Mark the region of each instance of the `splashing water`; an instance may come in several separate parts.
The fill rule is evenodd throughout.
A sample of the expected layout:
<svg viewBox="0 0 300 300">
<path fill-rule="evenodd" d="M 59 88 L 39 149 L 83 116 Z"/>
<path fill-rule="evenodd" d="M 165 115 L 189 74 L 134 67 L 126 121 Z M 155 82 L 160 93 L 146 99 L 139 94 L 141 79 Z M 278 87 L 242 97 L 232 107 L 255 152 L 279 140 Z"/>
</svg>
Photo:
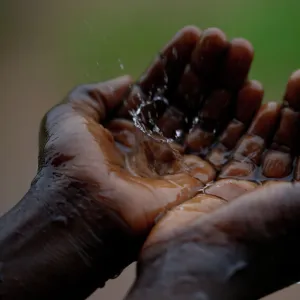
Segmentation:
<svg viewBox="0 0 300 300">
<path fill-rule="evenodd" d="M 161 171 L 160 175 L 168 175 L 175 174 L 179 169 L 183 172 L 188 172 L 188 168 L 183 160 L 183 156 L 176 147 L 176 141 L 184 136 L 183 130 L 176 130 L 175 134 L 173 138 L 167 138 L 163 133 L 157 124 L 159 117 L 158 109 L 162 106 L 167 108 L 169 105 L 169 101 L 163 96 L 166 86 L 164 86 L 160 89 L 158 89 L 156 95 L 144 100 L 141 95 L 139 96 L 141 103 L 136 109 L 130 112 L 135 127 L 142 133 L 138 138 L 136 151 L 132 156 L 139 152 L 145 144 L 150 143 L 154 147 L 152 151 L 154 158 L 148 166 L 153 170 L 159 170 Z M 165 161 L 161 160 L 160 155 L 165 152 L 169 158 Z M 164 81 L 168 81 L 166 77 Z M 170 161 L 174 162 L 170 165 Z"/>
<path fill-rule="evenodd" d="M 147 110 L 148 107 L 152 107 L 156 108 L 156 107 L 159 101 L 167 105 L 169 104 L 168 100 L 165 98 L 161 96 L 156 96 L 151 100 L 143 101 L 139 107 L 135 110 L 131 112 L 132 119 L 134 123 L 135 126 L 145 134 L 153 139 L 157 142 L 164 143 L 170 143 L 174 142 L 174 139 L 165 137 L 160 129 L 157 125 L 156 122 L 156 117 L 158 117 L 151 114 L 151 110 Z M 151 125 L 152 128 L 148 128 L 146 124 Z M 144 111 L 147 111 L 147 115 L 145 117 Z"/>
</svg>

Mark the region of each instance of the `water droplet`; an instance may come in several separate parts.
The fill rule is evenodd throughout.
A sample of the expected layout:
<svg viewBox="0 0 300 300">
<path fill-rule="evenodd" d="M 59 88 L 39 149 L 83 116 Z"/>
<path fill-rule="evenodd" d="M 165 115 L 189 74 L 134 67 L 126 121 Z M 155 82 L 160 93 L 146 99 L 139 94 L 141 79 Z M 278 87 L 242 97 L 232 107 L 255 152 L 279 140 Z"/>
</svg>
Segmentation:
<svg viewBox="0 0 300 300">
<path fill-rule="evenodd" d="M 124 70 L 124 65 L 121 60 L 122 59 L 118 59 L 119 65 L 122 70 Z"/>
<path fill-rule="evenodd" d="M 178 59 L 178 53 L 176 48 L 174 46 L 172 49 L 172 53 L 175 59 Z"/>
<path fill-rule="evenodd" d="M 199 118 L 197 115 L 193 120 L 192 124 L 193 122 L 193 125 L 197 125 L 198 124 L 200 119 Z"/>
<path fill-rule="evenodd" d="M 176 139 L 180 139 L 183 135 L 183 130 L 179 129 L 177 131 L 176 129 L 175 135 Z"/>
</svg>

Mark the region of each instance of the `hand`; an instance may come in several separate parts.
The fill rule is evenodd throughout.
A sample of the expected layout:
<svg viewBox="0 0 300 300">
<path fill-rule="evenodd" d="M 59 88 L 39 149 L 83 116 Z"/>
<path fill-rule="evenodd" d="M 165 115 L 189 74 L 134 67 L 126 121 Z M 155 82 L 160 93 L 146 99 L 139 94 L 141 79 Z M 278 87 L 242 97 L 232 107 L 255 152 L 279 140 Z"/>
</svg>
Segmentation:
<svg viewBox="0 0 300 300">
<path fill-rule="evenodd" d="M 195 108 L 200 110 L 203 98 L 208 95 L 213 103 L 228 112 L 237 92 L 244 86 L 253 56 L 252 46 L 244 39 L 237 39 L 229 43 L 223 32 L 217 29 L 209 29 L 201 33 L 197 28 L 187 27 L 178 33 L 174 38 L 161 52 L 159 56 L 133 88 L 126 102 L 122 106 L 122 100 L 131 83 L 130 77 L 126 77 L 105 83 L 82 86 L 70 93 L 63 103 L 55 107 L 46 115 L 42 124 L 41 139 L 40 170 L 39 174 L 44 182 L 49 173 L 54 179 L 54 186 L 66 186 L 65 191 L 71 185 L 84 195 L 89 206 L 85 215 L 96 234 L 99 225 L 104 232 L 106 227 L 113 228 L 122 234 L 122 239 L 107 243 L 105 247 L 115 248 L 110 250 L 113 255 L 109 259 L 115 263 L 111 268 L 113 273 L 118 273 L 136 258 L 138 252 L 147 234 L 151 229 L 159 214 L 176 205 L 194 196 L 203 185 L 214 178 L 215 172 L 211 166 L 196 156 L 184 156 L 184 164 L 180 164 L 167 144 L 159 144 L 145 136 L 140 140 L 141 133 L 137 131 L 128 117 L 130 111 L 134 110 L 141 101 L 149 100 L 153 104 L 159 90 L 159 96 L 168 99 L 170 105 L 166 107 L 151 105 L 147 109 L 154 111 L 162 131 L 170 135 L 182 125 L 187 131 L 195 114 Z M 259 106 L 262 92 L 256 84 L 250 83 L 250 91 L 254 90 L 254 103 L 250 105 L 251 112 L 244 117 L 246 123 Z M 209 122 L 215 122 L 220 116 L 221 110 L 217 111 L 206 105 L 201 111 Z M 96 222 L 103 211 L 112 224 L 108 226 L 104 221 Z M 226 120 L 222 120 L 216 130 L 221 130 Z M 188 175 L 185 166 L 192 166 Z M 186 115 L 189 119 L 183 124 Z M 114 112 L 119 117 L 114 119 Z M 118 252 L 122 247 L 122 254 Z"/>
<path fill-rule="evenodd" d="M 213 102 L 230 111 L 229 107 L 245 83 L 253 55 L 253 49 L 247 41 L 239 39 L 228 42 L 224 34 L 218 29 L 210 29 L 201 33 L 197 28 L 187 27 L 182 30 L 163 50 L 149 69 L 133 88 L 123 106 L 122 102 L 132 83 L 128 76 L 104 83 L 81 86 L 70 93 L 63 102 L 52 109 L 44 117 L 41 128 L 39 166 L 38 173 L 29 191 L 15 207 L 0 219 L 0 254 L 2 282 L 0 286 L 0 295 L 10 299 L 52 299 L 56 297 L 65 298 L 84 299 L 108 279 L 116 276 L 125 267 L 136 258 L 141 246 L 160 213 L 194 196 L 201 187 L 215 177 L 215 168 L 195 155 L 184 156 L 182 164 L 168 144 L 160 143 L 136 130 L 128 118 L 130 110 L 134 110 L 139 101 L 150 103 L 142 108 L 157 117 L 158 125 L 166 136 L 172 135 L 178 130 L 188 132 L 200 110 L 200 120 L 207 118 L 212 121 L 222 120 L 213 132 L 221 131 L 226 122 L 219 116 L 220 111 L 206 106 L 202 109 L 202 100 L 209 96 Z M 203 154 L 192 137 L 188 139 L 188 147 Z M 212 140 L 211 134 L 201 135 L 207 146 Z M 177 150 L 183 152 L 185 146 L 172 144 Z M 156 101 L 157 98 L 168 99 L 170 106 L 164 106 L 165 101 Z M 250 106 L 253 113 L 260 104 Z M 262 95 L 258 86 L 258 99 Z M 35 258 L 28 260 L 28 255 Z"/>
<path fill-rule="evenodd" d="M 167 299 L 197 299 L 196 295 L 204 295 L 210 299 L 257 299 L 299 280 L 300 276 L 298 255 L 299 251 L 298 234 L 300 228 L 299 215 L 299 198 L 300 194 L 299 177 L 299 147 L 298 136 L 300 128 L 299 116 L 300 104 L 300 69 L 292 74 L 288 82 L 283 104 L 269 103 L 263 105 L 253 120 L 246 134 L 239 139 L 226 164 L 220 167 L 219 179 L 196 196 L 168 212 L 153 229 L 144 246 L 139 265 L 139 277 L 129 299 L 135 299 L 146 287 L 154 292 L 148 294 L 149 298 L 160 297 Z M 165 292 L 159 293 L 162 289 L 158 282 L 164 282 Z M 220 149 L 220 144 L 216 144 L 210 153 Z M 206 160 L 212 157 L 209 153 Z M 237 112 L 241 103 L 238 102 Z M 225 207 L 220 207 L 229 202 Z M 177 291 L 175 296 L 174 287 Z"/>
<path fill-rule="evenodd" d="M 100 286 L 104 285 L 107 280 L 116 276 L 137 257 L 139 250 L 159 213 L 193 196 L 202 184 L 200 181 L 185 173 L 179 168 L 175 169 L 177 164 L 175 158 L 169 157 L 170 147 L 163 147 L 168 158 L 165 166 L 175 171 L 165 177 L 158 167 L 157 171 L 162 175 L 152 173 L 143 177 L 135 176 L 127 166 L 127 157 L 126 148 L 115 142 L 111 133 L 104 127 L 120 126 L 120 120 L 114 120 L 124 98 L 128 97 L 132 81 L 129 75 L 106 82 L 81 86 L 72 91 L 63 102 L 56 106 L 47 113 L 42 121 L 40 135 L 39 169 L 30 189 L 21 201 L 0 219 L 0 250 L 1 272 L 0 299 L 51 299 L 55 298 L 84 299 Z M 158 69 L 172 80 L 180 79 L 193 51 L 199 42 L 201 33 L 196 27 L 187 27 L 180 31 L 164 49 L 159 57 L 136 86 L 144 91 L 146 81 L 155 89 L 159 89 Z M 144 145 L 136 155 L 132 153 L 131 158 L 139 157 L 140 167 L 146 169 L 153 147 L 158 145 L 145 140 Z M 128 113 L 128 108 L 122 107 L 119 114 Z M 129 132 L 124 128 L 119 133 L 119 137 Z M 171 80 L 166 86 L 166 91 L 171 91 Z M 128 125 L 123 119 L 121 126 Z M 132 99 L 133 91 L 128 99 Z"/>
<path fill-rule="evenodd" d="M 215 174 L 209 165 L 202 165 L 202 161 L 195 157 L 190 157 L 191 163 L 199 167 L 194 174 L 188 174 L 177 164 L 177 160 L 169 154 L 168 147 L 162 147 L 147 139 L 137 153 L 133 151 L 129 157 L 130 161 L 127 165 L 128 152 L 136 141 L 136 132 L 129 120 L 123 120 L 137 103 L 133 99 L 143 99 L 154 97 L 154 91 L 161 90 L 164 97 L 168 97 L 170 102 L 180 101 L 183 92 L 191 104 L 191 109 L 186 109 L 184 113 L 192 115 L 191 110 L 200 105 L 201 95 L 219 93 L 220 88 L 228 88 L 233 95 L 244 83 L 253 57 L 252 47 L 247 41 L 239 40 L 229 43 L 223 33 L 216 29 L 205 30 L 202 34 L 197 28 L 187 27 L 177 34 L 173 40 L 165 47 L 149 69 L 133 88 L 127 102 L 118 110 L 118 105 L 122 105 L 122 101 L 132 82 L 129 76 L 104 83 L 81 86 L 70 93 L 63 102 L 47 113 L 42 123 L 39 166 L 39 172 L 33 186 L 42 186 L 50 182 L 53 190 L 63 188 L 66 199 L 72 197 L 68 190 L 84 196 L 84 201 L 69 200 L 83 218 L 81 222 L 87 222 L 87 228 L 97 237 L 100 230 L 110 242 L 105 244 L 110 256 L 105 260 L 111 262 L 110 277 L 118 273 L 126 266 L 135 259 L 142 243 L 153 225 L 156 217 L 162 212 L 190 198 L 207 182 L 211 180 Z M 205 78 L 205 84 L 200 90 L 194 89 L 196 81 Z M 158 161 L 157 167 L 154 171 L 148 168 L 150 159 Z M 160 120 L 163 131 L 175 129 Z M 231 98 L 225 90 L 226 100 L 224 104 L 227 108 Z M 186 80 L 193 77 L 191 86 L 185 86 Z M 134 170 L 132 161 L 138 162 L 138 167 Z M 118 119 L 114 119 L 114 111 L 118 111 Z M 178 103 L 178 108 L 183 107 L 183 101 Z M 144 170 L 142 178 L 137 172 Z M 168 109 L 162 118 L 171 113 Z M 201 182 L 196 179 L 204 176 Z M 154 152 L 153 147 L 160 150 Z"/>
<path fill-rule="evenodd" d="M 108 126 L 112 131 L 117 122 L 110 122 L 124 98 L 128 96 L 132 82 L 128 75 L 108 82 L 80 86 L 70 93 L 63 102 L 55 107 L 46 114 L 41 127 L 39 173 L 33 185 L 38 185 L 42 182 L 49 181 L 53 182 L 53 189 L 64 186 L 67 194 L 69 185 L 76 188 L 85 198 L 85 203 L 79 203 L 87 209 L 83 216 L 90 221 L 96 228 L 90 228 L 97 237 L 97 228 L 101 227 L 103 232 L 107 228 L 106 236 L 117 236 L 109 231 L 112 227 L 124 237 L 118 241 L 114 237 L 114 243 L 107 243 L 106 247 L 115 248 L 105 250 L 116 255 L 108 258 L 114 273 L 118 273 L 135 259 L 145 237 L 153 225 L 155 219 L 160 212 L 193 196 L 198 189 L 199 181 L 179 170 L 175 175 L 151 177 L 138 177 L 131 174 L 126 166 L 125 155 L 116 145 L 112 135 L 104 126 Z M 180 78 L 182 72 L 200 38 L 200 31 L 193 27 L 187 27 L 177 34 L 162 52 L 166 64 L 165 69 L 166 75 Z M 145 78 L 156 90 L 158 87 L 157 78 L 151 78 L 151 72 Z M 175 59 L 172 54 L 175 50 L 181 59 Z M 72 204 L 78 209 L 76 201 Z M 136 85 L 142 88 L 142 83 Z M 109 225 L 105 223 L 108 218 Z M 151 68 L 156 68 L 156 63 Z"/>
</svg>

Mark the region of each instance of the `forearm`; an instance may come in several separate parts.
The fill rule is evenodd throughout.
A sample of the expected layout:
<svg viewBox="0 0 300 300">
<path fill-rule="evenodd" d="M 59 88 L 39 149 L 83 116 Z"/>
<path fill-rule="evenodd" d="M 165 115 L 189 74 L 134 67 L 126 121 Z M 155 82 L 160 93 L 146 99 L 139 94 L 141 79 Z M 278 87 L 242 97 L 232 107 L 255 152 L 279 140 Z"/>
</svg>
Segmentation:
<svg viewBox="0 0 300 300">
<path fill-rule="evenodd" d="M 241 199 L 239 203 L 234 203 L 223 209 L 203 218 L 193 229 L 177 237 L 176 241 L 171 241 L 163 247 L 153 247 L 140 261 L 138 278 L 127 300 L 147 299 L 195 299 L 218 300 L 222 299 L 231 300 L 255 300 L 298 281 L 300 277 L 300 261 L 299 257 L 300 247 L 299 239 L 300 225 L 300 200 L 298 188 L 291 186 L 291 188 L 281 191 L 274 189 L 267 199 L 265 194 L 258 195 L 257 199 Z"/>
<path fill-rule="evenodd" d="M 86 198 L 82 184 L 63 179 L 58 181 L 40 179 L 32 186 L 30 190 L 20 203 L 0 219 L 0 259 L 1 263 L 0 272 L 0 298 L 4 300 L 13 299 L 84 299 L 100 286 L 104 285 L 105 281 L 120 271 L 120 262 L 115 259 L 121 255 L 116 253 L 122 243 L 123 234 L 116 230 L 112 214 L 107 214 L 105 208 L 97 202 Z"/>
</svg>

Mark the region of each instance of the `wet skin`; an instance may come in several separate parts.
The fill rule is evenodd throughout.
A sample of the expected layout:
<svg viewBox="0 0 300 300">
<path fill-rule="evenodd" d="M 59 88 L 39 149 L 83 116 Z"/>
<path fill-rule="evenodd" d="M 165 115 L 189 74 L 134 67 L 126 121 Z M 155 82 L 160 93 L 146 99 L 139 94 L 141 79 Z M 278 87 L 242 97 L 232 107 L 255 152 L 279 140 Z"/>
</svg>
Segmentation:
<svg viewBox="0 0 300 300">
<path fill-rule="evenodd" d="M 296 238 L 299 189 L 299 151 L 300 71 L 294 72 L 289 79 L 282 103 L 271 102 L 261 105 L 264 90 L 259 82 L 248 80 L 247 76 L 253 55 L 251 46 L 246 40 L 236 39 L 227 44 L 222 32 L 212 29 L 203 32 L 177 89 L 165 94 L 169 103 L 165 106 L 154 106 L 158 111 L 148 105 L 143 113 L 145 126 L 151 126 L 147 119 L 150 114 L 165 136 L 174 137 L 177 129 L 184 132 L 179 141 L 170 147 L 180 151 L 185 171 L 202 182 L 203 188 L 191 199 L 167 212 L 151 232 L 142 250 L 137 281 L 128 299 L 139 299 L 143 297 L 150 299 L 205 299 L 202 292 L 210 299 L 257 299 L 299 280 L 300 275 L 296 267 L 297 258 L 293 243 Z M 144 138 L 141 143 L 140 134 L 130 121 L 115 120 L 108 126 L 116 141 L 127 157 L 127 169 L 137 176 L 160 176 L 159 171 L 172 173 L 183 165 L 169 164 L 167 157 L 172 157 L 172 153 L 158 143 Z M 233 274 L 234 280 L 221 278 L 212 269 L 217 268 L 226 272 L 236 264 L 234 255 L 230 263 L 225 259 L 226 255 L 233 255 L 236 240 L 245 240 L 238 246 L 244 250 L 237 254 L 236 259 L 241 255 L 246 262 L 246 266 L 237 269 Z M 201 217 L 215 211 L 225 204 L 231 203 L 234 199 L 246 203 L 227 208 L 223 221 L 222 209 L 219 214 L 206 216 L 205 220 L 213 224 L 212 228 L 204 225 Z M 211 61 L 211 65 L 197 69 L 200 54 L 195 54 L 202 44 L 203 58 L 209 64 L 210 60 L 205 55 L 205 42 L 211 47 L 208 56 L 216 55 Z M 143 97 L 148 94 L 137 88 L 129 99 L 131 109 L 135 109 L 134 102 Z M 142 162 L 160 160 L 159 166 L 149 170 Z M 206 255 L 215 251 L 215 256 L 220 255 L 221 268 Z M 137 158 L 137 149 L 150 148 L 150 155 Z M 184 90 L 186 82 L 192 82 L 200 89 Z M 245 254 L 248 244 L 253 242 L 254 234 L 256 247 L 251 249 L 249 256 Z M 276 246 L 270 258 L 266 259 L 262 254 Z M 205 285 L 200 282 L 211 273 L 215 276 Z M 211 73 L 216 80 L 208 83 L 201 77 L 208 78 Z M 153 77 L 153 66 L 144 77 Z M 220 227 L 227 223 L 226 229 L 216 231 L 214 226 Z M 221 253 L 214 249 L 215 244 L 221 245 Z M 220 288 L 216 293 L 211 287 L 213 283 Z M 283 249 L 279 242 L 283 239 L 287 241 Z M 217 236 L 212 245 L 209 236 Z M 235 210 L 245 218 L 240 216 L 235 220 Z M 269 213 L 264 220 L 263 212 L 267 209 Z M 155 93 L 150 92 L 150 98 L 155 99 Z M 235 274 L 241 270 L 245 272 L 240 276 Z M 275 232 L 279 225 L 283 231 Z M 223 241 L 232 238 L 234 243 Z M 289 220 L 282 216 L 289 213 Z M 293 198 L 289 203 L 285 202 L 289 197 Z M 289 228 L 289 234 L 281 234 Z M 197 123 L 191 124 L 197 116 Z M 258 270 L 264 274 L 258 277 Z M 291 259 L 286 259 L 286 255 L 291 255 Z M 294 215 L 290 212 L 295 207 Z M 211 261 L 211 266 L 204 261 Z M 223 49 L 218 51 L 212 47 Z M 217 66 L 212 64 L 218 60 Z M 274 207 L 269 205 L 274 201 Z M 232 252 L 228 254 L 226 248 Z"/>
<path fill-rule="evenodd" d="M 192 198 L 197 207 L 201 195 L 197 195 L 204 185 L 219 178 L 230 177 L 248 180 L 259 177 L 253 171 L 253 166 L 261 163 L 260 156 L 273 140 L 272 153 L 264 155 L 263 174 L 288 180 L 289 156 L 294 157 L 294 145 L 286 144 L 291 138 L 287 127 L 297 110 L 298 84 L 288 90 L 286 99 L 290 106 L 284 127 L 273 139 L 280 115 L 284 116 L 283 110 L 277 104 L 268 104 L 260 109 L 263 92 L 261 85 L 255 81 L 249 81 L 247 77 L 253 56 L 253 49 L 248 41 L 241 39 L 227 40 L 223 32 L 217 29 L 210 29 L 203 32 L 193 27 L 187 27 L 180 31 L 164 49 L 138 82 L 131 89 L 132 80 L 128 76 L 109 82 L 80 86 L 70 93 L 63 102 L 52 109 L 45 116 L 41 125 L 39 170 L 28 193 L 20 203 L 0 219 L 1 299 L 49 299 L 58 298 L 84 299 L 107 280 L 117 275 L 129 264 L 136 259 L 143 243 L 159 215 Z M 145 99 L 151 101 L 158 96 L 169 100 L 169 105 L 146 106 L 157 119 L 157 124 L 166 136 L 173 136 L 178 128 L 184 132 L 181 143 L 172 146 L 185 155 L 183 162 L 178 163 L 177 157 L 169 147 L 145 137 L 132 126 L 130 114 Z M 256 187 L 253 182 L 224 180 L 206 190 L 206 197 L 214 208 Z M 172 235 L 178 228 L 171 215 L 176 209 L 166 214 L 172 221 L 158 223 L 144 249 L 171 239 Z M 178 218 L 180 227 L 185 217 Z M 199 122 L 193 124 L 196 116 Z M 250 125 L 255 114 L 256 120 Z"/>
<path fill-rule="evenodd" d="M 126 105 L 122 105 L 122 100 L 128 96 L 132 82 L 131 78 L 127 76 L 108 82 L 81 86 L 73 90 L 65 99 L 46 114 L 41 123 L 39 165 L 38 171 L 29 191 L 20 202 L 0 219 L 0 248 L 1 274 L 0 294 L 2 299 L 50 299 L 54 297 L 78 299 L 84 299 L 109 279 L 115 277 L 129 264 L 136 259 L 141 246 L 159 214 L 195 195 L 202 185 L 201 181 L 186 173 L 179 166 L 173 174 L 154 176 L 137 177 L 127 168 L 125 154 L 116 146 L 112 133 L 103 127 L 108 126 L 113 116 L 123 117 L 127 115 L 130 108 L 126 106 L 134 96 L 134 92 L 137 88 L 145 94 L 161 88 L 160 73 L 169 78 L 165 91 L 171 94 L 172 90 L 176 90 L 186 66 L 190 63 L 191 56 L 196 46 L 201 50 L 199 46 L 201 31 L 194 27 L 187 27 L 180 31 L 162 51 L 155 62 L 131 92 Z M 151 146 L 146 143 L 144 165 L 147 166 Z M 167 167 L 177 164 L 175 159 L 170 159 L 167 154 Z M 221 49 L 228 47 L 228 42 L 221 41 Z M 144 155 L 141 150 L 137 156 Z M 159 159 L 164 160 L 163 154 Z"/>
</svg>

